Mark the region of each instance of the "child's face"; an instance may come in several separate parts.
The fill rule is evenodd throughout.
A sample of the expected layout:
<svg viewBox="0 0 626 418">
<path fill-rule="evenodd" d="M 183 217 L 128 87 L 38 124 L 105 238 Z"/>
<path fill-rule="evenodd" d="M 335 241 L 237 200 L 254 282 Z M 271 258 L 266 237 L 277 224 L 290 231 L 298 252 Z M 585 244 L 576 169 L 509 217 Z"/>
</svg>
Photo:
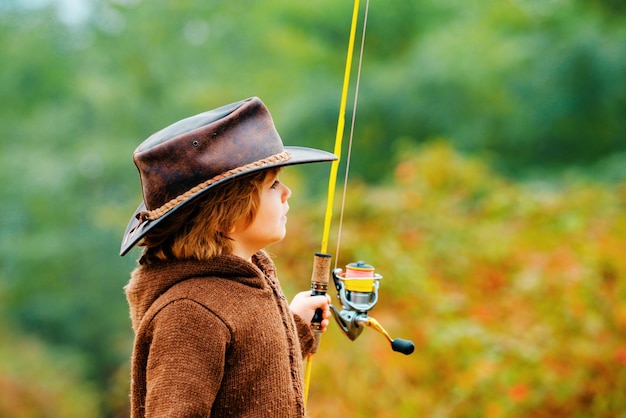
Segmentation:
<svg viewBox="0 0 626 418">
<path fill-rule="evenodd" d="M 260 250 L 270 245 L 283 239 L 286 233 L 286 215 L 289 209 L 287 200 L 291 195 L 291 190 L 278 179 L 278 173 L 268 172 L 262 186 L 259 205 L 255 218 L 249 225 L 244 226 L 244 220 L 237 223 L 234 229 L 229 235 L 235 242 L 235 254 L 247 259 Z"/>
</svg>

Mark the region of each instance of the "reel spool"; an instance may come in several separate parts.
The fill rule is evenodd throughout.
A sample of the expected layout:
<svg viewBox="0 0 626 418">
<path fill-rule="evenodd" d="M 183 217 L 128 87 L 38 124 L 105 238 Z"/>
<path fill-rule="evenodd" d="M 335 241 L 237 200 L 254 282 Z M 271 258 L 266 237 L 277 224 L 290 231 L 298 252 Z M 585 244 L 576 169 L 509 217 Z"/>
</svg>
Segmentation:
<svg viewBox="0 0 626 418">
<path fill-rule="evenodd" d="M 333 280 L 342 306 L 341 312 L 334 305 L 330 305 L 333 316 L 343 332 L 353 342 L 361 333 L 366 325 L 371 327 L 385 336 L 390 343 L 392 350 L 408 355 L 414 352 L 414 345 L 412 341 L 397 338 L 393 340 L 378 321 L 366 314 L 377 304 L 380 281 L 383 277 L 374 272 L 374 267 L 361 261 L 347 264 L 345 272 L 338 268 L 332 271 Z"/>
</svg>

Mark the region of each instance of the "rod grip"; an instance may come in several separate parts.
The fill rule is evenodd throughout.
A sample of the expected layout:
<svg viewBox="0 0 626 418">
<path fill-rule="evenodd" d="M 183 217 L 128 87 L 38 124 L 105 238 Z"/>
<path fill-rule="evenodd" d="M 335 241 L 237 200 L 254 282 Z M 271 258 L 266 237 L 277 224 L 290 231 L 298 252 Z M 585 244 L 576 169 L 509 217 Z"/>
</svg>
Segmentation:
<svg viewBox="0 0 626 418">
<path fill-rule="evenodd" d="M 327 293 L 330 274 L 331 255 L 323 253 L 315 253 L 314 258 L 311 280 L 311 293 L 313 296 L 324 295 Z M 322 328 L 321 323 L 323 319 L 323 310 L 318 308 L 315 313 L 311 321 L 311 327 L 315 335 L 315 343 L 313 353 L 317 352 L 321 338 Z"/>
</svg>

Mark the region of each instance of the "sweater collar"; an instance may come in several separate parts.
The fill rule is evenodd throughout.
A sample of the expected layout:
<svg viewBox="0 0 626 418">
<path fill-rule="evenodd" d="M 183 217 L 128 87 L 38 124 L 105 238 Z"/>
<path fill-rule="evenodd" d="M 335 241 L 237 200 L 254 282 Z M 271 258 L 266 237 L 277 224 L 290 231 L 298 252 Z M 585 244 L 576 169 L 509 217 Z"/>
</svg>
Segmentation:
<svg viewBox="0 0 626 418">
<path fill-rule="evenodd" d="M 272 286 L 276 276 L 274 264 L 264 251 L 260 251 L 252 257 L 252 263 L 234 255 L 225 255 L 217 256 L 207 260 L 178 260 L 154 263 L 140 266 L 132 272 L 130 281 L 124 288 L 131 311 L 133 324 L 142 317 L 156 299 L 174 285 L 187 279 L 201 277 L 218 277 L 233 280 L 250 287 L 262 289 Z"/>
</svg>

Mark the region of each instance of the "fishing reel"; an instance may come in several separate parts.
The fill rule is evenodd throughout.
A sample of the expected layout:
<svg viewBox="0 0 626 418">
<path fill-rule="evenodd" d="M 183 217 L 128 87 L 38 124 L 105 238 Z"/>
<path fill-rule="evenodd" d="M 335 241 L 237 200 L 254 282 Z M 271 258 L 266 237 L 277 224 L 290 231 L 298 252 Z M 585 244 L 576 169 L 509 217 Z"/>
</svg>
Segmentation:
<svg viewBox="0 0 626 418">
<path fill-rule="evenodd" d="M 341 312 L 335 306 L 330 305 L 333 316 L 341 329 L 348 338 L 353 341 L 360 335 L 367 325 L 385 336 L 390 343 L 392 350 L 408 355 L 414 352 L 414 345 L 413 341 L 397 338 L 393 340 L 387 332 L 376 319 L 369 317 L 368 312 L 377 304 L 379 287 L 382 276 L 374 272 L 374 267 L 361 261 L 347 265 L 345 273 L 340 267 L 333 270 L 332 274 L 337 293 L 342 305 Z"/>
</svg>

